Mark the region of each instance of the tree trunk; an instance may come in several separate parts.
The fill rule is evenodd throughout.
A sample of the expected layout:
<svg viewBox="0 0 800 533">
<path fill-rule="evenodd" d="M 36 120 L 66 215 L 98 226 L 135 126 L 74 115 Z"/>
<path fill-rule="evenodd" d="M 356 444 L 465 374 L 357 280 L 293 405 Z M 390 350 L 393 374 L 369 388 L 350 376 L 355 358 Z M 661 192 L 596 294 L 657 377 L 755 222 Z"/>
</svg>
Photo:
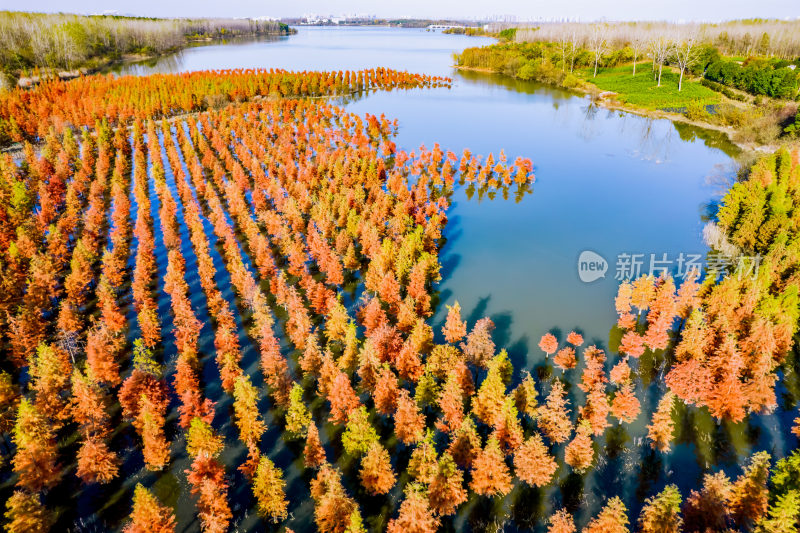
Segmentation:
<svg viewBox="0 0 800 533">
<path fill-rule="evenodd" d="M 661 76 L 663 67 L 663 63 L 659 63 L 658 78 L 658 82 L 657 86 L 660 87 L 661 85 Z"/>
<path fill-rule="evenodd" d="M 637 56 L 636 52 L 634 52 L 633 67 L 633 76 L 635 76 L 636 72 L 636 60 Z"/>
<path fill-rule="evenodd" d="M 682 67 L 680 71 L 679 84 L 679 92 L 681 91 L 682 85 L 682 80 L 684 73 L 684 68 Z"/>
<path fill-rule="evenodd" d="M 594 67 L 594 73 L 593 77 L 596 77 L 598 64 L 598 59 L 596 56 Z"/>
</svg>

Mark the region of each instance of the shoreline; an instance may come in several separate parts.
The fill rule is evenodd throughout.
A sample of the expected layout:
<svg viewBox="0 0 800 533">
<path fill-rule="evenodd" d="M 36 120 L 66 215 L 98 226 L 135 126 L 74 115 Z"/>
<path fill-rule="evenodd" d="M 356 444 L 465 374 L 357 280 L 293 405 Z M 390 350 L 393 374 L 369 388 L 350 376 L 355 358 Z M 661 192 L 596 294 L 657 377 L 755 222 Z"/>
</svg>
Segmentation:
<svg viewBox="0 0 800 533">
<path fill-rule="evenodd" d="M 660 110 L 649 109 L 624 103 L 614 99 L 613 96 L 617 94 L 609 91 L 602 91 L 598 88 L 594 90 L 584 87 L 565 88 L 542 81 L 530 80 L 537 83 L 561 89 L 568 92 L 573 92 L 592 97 L 596 104 L 608 109 L 630 113 L 647 118 L 664 119 L 718 132 L 724 133 L 730 143 L 746 154 L 758 154 L 773 153 L 780 148 L 781 144 L 760 144 L 749 142 L 741 142 L 733 140 L 733 134 L 737 131 L 733 128 L 696 120 L 691 120 L 683 114 Z M 454 69 L 489 74 L 505 75 L 488 68 L 453 65 Z M 518 78 L 507 76 L 514 79 Z"/>
<path fill-rule="evenodd" d="M 82 75 L 91 75 L 113 66 L 139 62 L 157 58 L 166 55 L 175 53 L 181 50 L 181 48 L 158 54 L 123 54 L 120 58 L 104 60 L 97 64 L 90 67 L 81 67 L 71 70 L 62 70 L 54 73 L 50 72 L 63 81 L 68 81 L 79 77 Z M 29 88 L 38 84 L 42 81 L 42 76 L 20 76 L 17 81 L 16 87 L 23 88 Z"/>
<path fill-rule="evenodd" d="M 95 58 L 96 63 L 89 59 L 90 67 L 86 65 L 69 70 L 57 70 L 44 67 L 35 67 L 26 70 L 33 71 L 39 68 L 39 72 L 46 72 L 65 81 L 71 80 L 84 75 L 90 75 L 99 73 L 114 66 L 150 60 L 177 53 L 187 48 L 219 40 L 238 38 L 269 37 L 288 37 L 297 33 L 297 29 L 291 28 L 288 33 L 256 33 L 233 35 L 226 38 L 221 37 L 187 38 L 184 44 L 176 48 L 159 53 L 146 54 L 140 53 L 126 53 L 117 58 Z M 7 89 L 12 90 L 16 88 L 29 88 L 41 82 L 43 76 L 20 76 L 15 84 L 7 85 Z"/>
</svg>

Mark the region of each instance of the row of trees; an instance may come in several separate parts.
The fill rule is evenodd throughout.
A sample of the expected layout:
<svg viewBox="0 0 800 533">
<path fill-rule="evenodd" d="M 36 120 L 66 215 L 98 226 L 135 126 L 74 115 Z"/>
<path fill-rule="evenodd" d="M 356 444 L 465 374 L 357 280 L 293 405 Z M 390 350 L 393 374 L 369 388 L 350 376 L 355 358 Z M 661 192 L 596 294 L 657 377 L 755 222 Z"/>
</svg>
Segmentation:
<svg viewBox="0 0 800 533">
<path fill-rule="evenodd" d="M 276 21 L 244 19 L 162 19 L 96 15 L 90 16 L 0 11 L 0 60 L 4 73 L 16 76 L 22 71 L 42 68 L 71 70 L 79 67 L 92 66 L 92 62 L 116 59 L 123 55 L 137 53 L 156 54 L 175 50 L 185 45 L 188 37 L 214 37 L 247 34 L 288 34 L 289 27 Z"/>
<path fill-rule="evenodd" d="M 615 48 L 605 26 L 584 27 L 579 25 L 580 31 L 558 34 L 555 41 L 539 41 L 501 44 L 478 48 L 468 48 L 456 56 L 459 66 L 487 68 L 524 79 L 535 79 L 571 88 L 578 84 L 578 79 L 573 74 L 576 68 L 590 68 L 595 78 L 600 67 L 611 67 L 630 62 L 632 75 L 636 75 L 638 61 L 650 56 L 652 63 L 651 73 L 656 86 L 660 86 L 664 65 L 669 64 L 675 65 L 680 73 L 677 90 L 681 91 L 684 75 L 691 71 L 702 74 L 706 64 L 720 57 L 715 49 L 702 46 L 696 35 L 677 40 L 669 36 L 627 43 L 621 48 Z M 793 71 L 783 68 L 781 72 L 785 71 L 794 80 Z"/>
<path fill-rule="evenodd" d="M 682 89 L 683 76 L 688 72 L 698 75 L 706 75 L 711 80 L 755 94 L 781 98 L 796 98 L 799 89 L 797 73 L 786 67 L 800 56 L 800 46 L 789 33 L 768 33 L 797 26 L 793 23 L 775 22 L 764 26 L 759 45 L 754 48 L 739 41 L 748 42 L 748 38 L 720 34 L 719 26 L 695 24 L 619 23 L 615 24 L 603 23 L 592 24 L 578 23 L 548 24 L 534 29 L 520 30 L 517 34 L 516 42 L 546 44 L 557 50 L 558 54 L 552 54 L 561 67 L 562 72 L 572 72 L 575 67 L 591 66 L 595 77 L 599 66 L 612 66 L 624 62 L 632 62 L 632 75 L 636 74 L 637 62 L 649 57 L 657 87 L 661 85 L 661 75 L 665 64 L 674 65 L 679 71 L 678 91 Z M 720 54 L 748 57 L 744 67 L 733 61 L 723 60 Z M 769 59 L 756 59 L 752 56 L 763 56 Z"/>
<path fill-rule="evenodd" d="M 560 23 L 544 24 L 535 28 L 519 28 L 516 33 L 516 42 L 560 42 L 564 39 L 581 43 L 590 41 L 596 34 L 601 33 L 609 46 L 617 49 L 627 46 L 644 48 L 646 44 L 662 40 L 682 42 L 692 37 L 700 43 L 714 45 L 726 56 L 773 56 L 793 60 L 800 57 L 800 24 L 796 21 L 768 20 L 744 20 L 719 23 L 626 22 L 608 23 Z"/>
<path fill-rule="evenodd" d="M 106 120 L 112 125 L 130 125 L 136 117 L 143 120 L 205 110 L 256 97 L 295 97 L 341 95 L 367 90 L 396 88 L 400 89 L 449 86 L 452 80 L 443 77 L 414 74 L 382 68 L 357 71 L 319 72 L 290 72 L 278 69 L 242 69 L 219 71 L 201 71 L 178 74 L 116 77 L 112 75 L 83 77 L 69 82 L 53 80 L 41 84 L 32 90 L 17 89 L 0 93 L 0 145 L 26 140 L 37 141 L 43 140 L 52 126 L 60 133 L 66 127 L 93 127 L 96 122 Z"/>
</svg>

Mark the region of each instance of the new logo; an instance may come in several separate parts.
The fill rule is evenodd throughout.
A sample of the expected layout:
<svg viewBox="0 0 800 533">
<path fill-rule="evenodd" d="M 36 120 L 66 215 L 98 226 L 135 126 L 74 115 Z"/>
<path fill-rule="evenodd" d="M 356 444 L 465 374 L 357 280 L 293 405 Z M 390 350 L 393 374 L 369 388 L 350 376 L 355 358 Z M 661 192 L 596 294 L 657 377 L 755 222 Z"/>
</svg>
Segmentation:
<svg viewBox="0 0 800 533">
<path fill-rule="evenodd" d="M 578 261 L 578 274 L 581 281 L 585 283 L 590 283 L 595 281 L 600 278 L 604 278 L 608 268 L 608 263 L 602 256 L 592 251 L 586 250 L 580 254 Z"/>
</svg>

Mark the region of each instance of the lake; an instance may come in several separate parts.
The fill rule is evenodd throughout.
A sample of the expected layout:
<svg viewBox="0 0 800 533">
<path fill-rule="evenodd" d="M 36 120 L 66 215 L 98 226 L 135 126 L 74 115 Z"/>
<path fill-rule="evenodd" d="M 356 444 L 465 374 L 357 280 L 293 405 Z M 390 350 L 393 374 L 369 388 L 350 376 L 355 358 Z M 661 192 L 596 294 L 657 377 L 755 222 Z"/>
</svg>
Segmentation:
<svg viewBox="0 0 800 533">
<path fill-rule="evenodd" d="M 737 149 L 716 133 L 595 106 L 586 97 L 534 83 L 454 69 L 452 54 L 466 47 L 490 44 L 493 39 L 440 34 L 419 29 L 300 27 L 297 35 L 275 39 L 236 41 L 188 48 L 175 55 L 115 68 L 120 75 L 232 68 L 282 68 L 292 70 L 338 70 L 383 67 L 453 77 L 452 88 L 371 93 L 344 103 L 350 111 L 399 119 L 398 148 L 409 151 L 436 143 L 458 154 L 467 147 L 475 154 L 532 158 L 537 178 L 529 195 L 489 198 L 462 186 L 455 193 L 441 259 L 443 267 L 438 310 L 431 324 L 442 325 L 448 305 L 458 300 L 470 327 L 479 317 L 490 316 L 495 323 L 494 343 L 509 350 L 518 378 L 523 369 L 545 378 L 551 371 L 537 345 L 541 335 L 553 330 L 562 342 L 572 328 L 582 333 L 588 342 L 608 350 L 616 317 L 613 300 L 620 276 L 636 272 L 617 268 L 627 253 L 645 274 L 653 264 L 676 271 L 681 257 L 707 254 L 701 233 L 708 210 L 720 196 L 720 184 L 735 174 Z M 708 416 L 695 411 L 680 414 L 689 423 L 676 425 L 677 439 L 670 455 L 653 455 L 643 437 L 658 398 L 659 362 L 645 356 L 639 363 L 643 383 L 636 389 L 644 411 L 635 423 L 620 429 L 614 424 L 600 441 L 603 452 L 599 467 L 585 477 L 570 475 L 562 465 L 558 482 L 544 492 L 517 487 L 499 509 L 488 499 L 472 498 L 447 528 L 480 530 L 487 521 L 508 514 L 510 530 L 543 530 L 543 518 L 564 502 L 582 507 L 577 517 L 581 526 L 611 494 L 623 496 L 634 522 L 644 498 L 668 483 L 677 483 L 686 497 L 706 467 L 718 465 L 738 474 L 738 463 L 756 449 L 768 449 L 780 458 L 787 446 L 791 414 L 783 411 L 738 424 L 716 425 Z M 286 471 L 291 515 L 288 525 L 297 531 L 313 531 L 312 507 L 306 488 L 311 475 L 301 469 L 302 446 L 283 446 L 279 430 L 267 415 L 273 445 L 269 455 Z M 605 276 L 586 283 L 578 275 L 578 258 L 584 250 L 596 253 L 606 262 Z M 197 530 L 194 509 L 185 494 L 177 502 L 181 530 Z M 392 511 L 392 499 L 360 497 L 364 516 Z M 241 531 L 264 528 L 252 511 L 234 510 Z M 257 373 L 252 352 L 243 362 L 245 369 Z M 575 386 L 570 392 L 573 409 L 582 401 Z M 239 459 L 233 451 L 226 456 L 233 470 Z M 167 486 L 177 492 L 178 480 L 158 481 Z M 248 493 L 248 487 L 234 487 L 234 493 Z M 227 442 L 236 442 L 235 428 Z"/>
</svg>

